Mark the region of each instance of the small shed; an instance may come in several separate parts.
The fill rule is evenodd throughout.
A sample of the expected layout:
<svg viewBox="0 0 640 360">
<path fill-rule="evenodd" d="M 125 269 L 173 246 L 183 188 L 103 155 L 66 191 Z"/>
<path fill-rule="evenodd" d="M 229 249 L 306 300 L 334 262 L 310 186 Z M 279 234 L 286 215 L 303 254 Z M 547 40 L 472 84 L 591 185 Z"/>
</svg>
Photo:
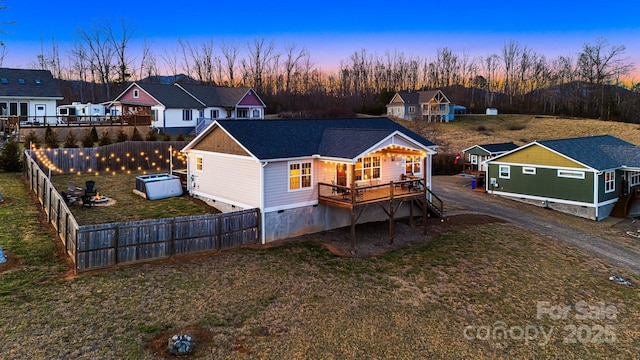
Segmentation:
<svg viewBox="0 0 640 360">
<path fill-rule="evenodd" d="M 498 115 L 498 110 L 495 108 L 487 108 L 486 111 L 486 115 Z"/>
</svg>

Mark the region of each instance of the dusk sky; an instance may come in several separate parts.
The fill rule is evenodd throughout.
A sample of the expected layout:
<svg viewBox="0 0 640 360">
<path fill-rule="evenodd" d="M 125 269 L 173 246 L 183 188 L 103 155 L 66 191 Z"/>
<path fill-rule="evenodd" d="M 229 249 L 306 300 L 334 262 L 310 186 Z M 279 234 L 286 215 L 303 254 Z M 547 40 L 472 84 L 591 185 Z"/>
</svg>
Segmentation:
<svg viewBox="0 0 640 360">
<path fill-rule="evenodd" d="M 115 28 L 121 19 L 130 24 L 134 34 L 131 45 L 136 46 L 146 37 L 159 61 L 165 48 L 176 48 L 178 38 L 197 44 L 213 39 L 214 45 L 223 41 L 237 45 L 243 57 L 247 42 L 259 39 L 273 41 L 277 48 L 294 43 L 308 50 L 315 65 L 325 70 L 332 70 L 353 53 L 362 49 L 382 55 L 387 51 L 402 53 L 407 57 L 434 58 L 438 48 L 447 47 L 460 56 L 464 51 L 471 56 L 484 56 L 491 53 L 499 54 L 504 44 L 512 40 L 552 59 L 560 55 L 571 56 L 575 59 L 585 43 L 593 43 L 599 37 L 605 38 L 612 45 L 626 45 L 626 55 L 636 68 L 635 75 L 640 73 L 640 3 L 636 0 L 626 0 L 607 3 L 598 2 L 545 0 L 526 3 L 515 1 L 473 1 L 461 0 L 450 2 L 338 1 L 330 0 L 310 2 L 238 1 L 213 1 L 209 0 L 158 2 L 113 0 L 95 3 L 61 0 L 4 0 L 2 4 L 8 8 L 0 12 L 0 21 L 16 23 L 0 25 L 4 33 L 0 37 L 6 45 L 7 52 L 3 67 L 27 67 L 35 61 L 42 45 L 47 53 L 54 38 L 59 47 L 60 56 L 65 64 L 70 45 L 80 41 L 78 29 L 90 30 L 92 26 L 108 19 Z"/>
</svg>

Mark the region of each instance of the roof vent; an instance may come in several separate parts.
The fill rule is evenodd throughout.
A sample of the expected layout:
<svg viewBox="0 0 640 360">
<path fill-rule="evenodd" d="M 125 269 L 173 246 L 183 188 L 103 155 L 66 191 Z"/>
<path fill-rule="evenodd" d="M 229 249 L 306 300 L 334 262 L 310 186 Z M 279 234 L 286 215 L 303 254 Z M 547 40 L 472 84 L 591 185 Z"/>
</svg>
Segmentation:
<svg viewBox="0 0 640 360">
<path fill-rule="evenodd" d="M 20 78 L 19 77 L 18 82 L 20 85 L 25 85 L 26 83 L 26 81 L 24 79 Z"/>
</svg>

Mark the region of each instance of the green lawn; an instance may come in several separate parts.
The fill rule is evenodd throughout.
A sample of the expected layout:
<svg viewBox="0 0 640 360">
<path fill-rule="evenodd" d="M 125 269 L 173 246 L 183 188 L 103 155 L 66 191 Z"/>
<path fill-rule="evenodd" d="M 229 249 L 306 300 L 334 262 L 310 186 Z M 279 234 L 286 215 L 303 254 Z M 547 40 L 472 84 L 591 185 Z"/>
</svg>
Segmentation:
<svg viewBox="0 0 640 360">
<path fill-rule="evenodd" d="M 93 175 L 89 174 L 79 175 L 52 175 L 52 182 L 59 192 L 66 191 L 68 182 L 73 181 L 78 187 L 84 187 L 87 180 L 92 180 L 96 182 L 96 187 L 100 195 L 106 196 L 115 200 L 115 205 L 104 207 L 84 207 L 79 204 L 73 204 L 70 208 L 79 225 L 84 225 L 127 221 L 195 215 L 217 212 L 214 208 L 209 207 L 195 200 L 186 194 L 180 197 L 175 197 L 151 201 L 134 194 L 136 176 L 142 173 L 134 172 L 129 173 L 124 173 Z"/>
<path fill-rule="evenodd" d="M 460 229 L 406 248 L 368 259 L 338 257 L 314 242 L 296 243 L 268 249 L 245 249 L 208 257 L 141 265 L 64 280 L 53 250 L 56 239 L 49 238 L 38 221 L 38 205 L 34 205 L 19 176 L 0 173 L 0 189 L 7 203 L 0 206 L 0 246 L 21 256 L 22 266 L 0 274 L 0 333 L 6 341 L 0 342 L 0 357 L 15 359 L 71 358 L 76 359 L 158 359 L 146 348 L 156 335 L 193 326 L 210 331 L 212 338 L 195 358 L 345 359 L 382 358 L 412 359 L 525 358 L 602 359 L 637 357 L 640 336 L 638 290 L 618 285 L 606 279 L 612 274 L 622 274 L 636 284 L 639 278 L 581 251 L 506 223 L 490 223 Z M 567 317 L 559 319 L 537 311 L 566 307 Z M 551 334 L 546 340 L 539 329 Z M 510 332 L 492 332 L 503 327 Z M 596 318 L 582 319 L 586 313 Z M 525 338 L 520 329 L 529 331 Z"/>
</svg>

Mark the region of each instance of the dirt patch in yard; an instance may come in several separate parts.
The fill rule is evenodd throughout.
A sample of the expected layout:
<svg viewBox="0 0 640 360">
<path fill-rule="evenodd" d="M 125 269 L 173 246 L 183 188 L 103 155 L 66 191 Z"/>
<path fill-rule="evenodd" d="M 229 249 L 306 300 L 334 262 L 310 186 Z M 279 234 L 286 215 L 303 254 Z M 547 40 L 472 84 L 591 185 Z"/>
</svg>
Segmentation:
<svg viewBox="0 0 640 360">
<path fill-rule="evenodd" d="M 355 255 L 351 253 L 351 244 L 350 227 L 346 227 L 297 237 L 285 240 L 270 243 L 266 246 L 277 246 L 285 243 L 311 241 L 321 244 L 334 254 L 341 256 L 352 256 L 362 258 L 372 257 L 417 243 L 424 242 L 438 235 L 458 230 L 466 227 L 489 223 L 504 223 L 503 220 L 488 215 L 478 214 L 463 214 L 452 216 L 446 216 L 442 218 L 428 218 L 426 226 L 426 235 L 424 234 L 422 221 L 417 221 L 411 226 L 407 220 L 394 222 L 394 232 L 393 243 L 390 243 L 389 221 L 360 224 L 356 225 Z"/>
</svg>

